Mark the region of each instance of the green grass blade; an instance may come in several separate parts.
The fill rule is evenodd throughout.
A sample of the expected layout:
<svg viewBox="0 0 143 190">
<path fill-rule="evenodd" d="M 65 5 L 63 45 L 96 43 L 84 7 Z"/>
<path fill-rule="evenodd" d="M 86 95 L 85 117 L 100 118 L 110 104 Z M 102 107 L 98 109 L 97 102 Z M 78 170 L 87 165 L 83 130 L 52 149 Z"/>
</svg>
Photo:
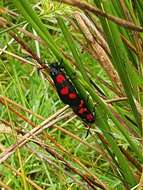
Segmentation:
<svg viewBox="0 0 143 190">
<path fill-rule="evenodd" d="M 106 119 L 107 116 L 105 116 L 106 114 L 98 105 L 98 111 L 101 111 L 99 112 L 101 113 L 97 112 L 97 123 L 99 126 L 111 147 L 112 152 L 113 151 L 117 158 L 119 166 L 120 166 L 119 170 L 120 170 L 125 179 L 131 186 L 132 187 L 136 185 L 136 181 L 130 168 L 129 169 L 129 165 L 126 159 L 125 159 L 118 146 L 116 143 L 116 138 L 115 140 L 111 133 L 110 128 L 107 123 L 105 119 Z"/>
<path fill-rule="evenodd" d="M 72 53 L 74 58 L 75 58 L 76 64 L 78 68 L 82 74 L 84 78 L 85 81 L 89 83 L 89 80 L 87 76 L 83 67 L 82 62 L 80 56 L 80 54 L 77 47 L 76 46 L 70 33 L 68 30 L 67 26 L 65 25 L 64 20 L 60 17 L 56 18 L 58 19 L 58 21 L 63 33 L 69 47 Z"/>
</svg>

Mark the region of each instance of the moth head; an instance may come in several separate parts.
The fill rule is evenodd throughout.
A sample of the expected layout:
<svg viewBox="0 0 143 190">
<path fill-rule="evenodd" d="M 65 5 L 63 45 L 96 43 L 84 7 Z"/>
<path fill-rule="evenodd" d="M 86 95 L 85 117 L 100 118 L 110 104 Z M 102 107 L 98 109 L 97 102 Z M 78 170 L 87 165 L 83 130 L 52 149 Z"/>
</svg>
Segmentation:
<svg viewBox="0 0 143 190">
<path fill-rule="evenodd" d="M 52 63 L 50 66 L 50 73 L 52 77 L 58 76 L 57 75 L 59 71 L 58 66 L 58 64 L 56 63 Z"/>
</svg>

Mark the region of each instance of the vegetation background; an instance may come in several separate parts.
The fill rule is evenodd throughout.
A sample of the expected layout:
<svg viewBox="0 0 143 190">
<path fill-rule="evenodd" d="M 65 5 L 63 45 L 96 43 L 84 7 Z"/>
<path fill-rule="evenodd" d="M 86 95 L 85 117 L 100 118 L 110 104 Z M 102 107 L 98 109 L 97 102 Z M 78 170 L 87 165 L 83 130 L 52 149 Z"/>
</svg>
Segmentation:
<svg viewBox="0 0 143 190">
<path fill-rule="evenodd" d="M 8 190 L 27 190 L 36 189 L 61 190 L 65 189 L 72 190 L 102 189 L 107 190 L 143 190 L 143 175 L 142 171 L 143 157 L 143 129 L 142 125 L 143 111 L 143 98 L 142 94 L 143 76 L 143 0 L 90 0 L 86 1 L 74 0 L 63 0 L 59 1 L 45 0 L 17 0 L 7 1 L 1 0 L 0 3 L 0 188 Z M 90 127 L 90 134 L 86 137 L 87 129 L 79 117 L 76 116 L 68 106 L 63 104 L 57 95 L 47 68 L 52 62 L 62 62 L 62 66 L 67 75 L 72 81 L 80 95 L 87 103 L 89 108 L 95 113 L 96 121 Z"/>
</svg>

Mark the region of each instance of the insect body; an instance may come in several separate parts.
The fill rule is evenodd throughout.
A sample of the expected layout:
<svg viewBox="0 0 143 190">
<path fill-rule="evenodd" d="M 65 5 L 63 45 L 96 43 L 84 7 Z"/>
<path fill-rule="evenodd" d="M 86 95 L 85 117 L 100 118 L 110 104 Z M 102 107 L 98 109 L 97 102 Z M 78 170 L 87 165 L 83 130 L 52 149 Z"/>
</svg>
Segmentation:
<svg viewBox="0 0 143 190">
<path fill-rule="evenodd" d="M 74 113 L 76 114 L 84 120 L 84 122 L 90 123 L 94 123 L 95 121 L 95 117 L 92 112 L 88 109 L 84 101 L 83 101 L 81 98 L 80 103 L 78 106 L 74 107 L 73 108 Z"/>
<path fill-rule="evenodd" d="M 50 68 L 50 73 L 53 80 L 59 96 L 60 98 L 63 102 L 63 103 L 67 104 L 71 107 L 74 107 L 79 105 L 80 103 L 80 99 L 77 93 L 75 88 L 72 83 L 68 80 L 64 72 L 58 68 L 57 64 L 52 64 Z"/>
<path fill-rule="evenodd" d="M 59 96 L 63 103 L 67 104 L 73 109 L 74 113 L 78 115 L 84 121 L 88 123 L 92 123 L 95 121 L 95 117 L 92 112 L 88 109 L 86 104 L 84 100 L 81 99 L 74 86 L 71 82 L 66 76 L 64 72 L 60 69 L 56 63 L 52 63 L 50 67 L 50 74 L 53 80 Z"/>
</svg>

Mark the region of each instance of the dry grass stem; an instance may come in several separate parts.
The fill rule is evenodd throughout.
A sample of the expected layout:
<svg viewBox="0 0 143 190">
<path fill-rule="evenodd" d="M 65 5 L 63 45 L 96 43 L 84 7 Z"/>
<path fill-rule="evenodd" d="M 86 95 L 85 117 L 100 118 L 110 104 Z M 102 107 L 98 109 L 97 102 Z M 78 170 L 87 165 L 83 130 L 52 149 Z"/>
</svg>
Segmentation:
<svg viewBox="0 0 143 190">
<path fill-rule="evenodd" d="M 121 92 L 122 90 L 122 85 L 119 77 L 110 60 L 104 49 L 95 41 L 94 37 L 90 31 L 88 26 L 86 24 L 83 19 L 80 15 L 80 14 L 76 12 L 75 14 L 75 18 L 78 24 L 86 39 L 88 43 L 90 53 L 91 53 L 94 58 L 98 60 L 102 67 L 111 79 L 117 86 L 120 90 Z"/>
<path fill-rule="evenodd" d="M 132 30 L 140 32 L 143 32 L 143 28 L 139 26 L 137 26 L 133 23 L 123 19 L 119 18 L 116 17 L 108 14 L 97 8 L 92 6 L 92 5 L 85 3 L 87 2 L 82 2 L 79 0 L 60 0 L 64 3 L 77 7 L 82 10 L 84 11 L 88 11 L 91 12 L 97 16 L 105 17 L 106 18 L 121 26 L 126 28 Z"/>
<path fill-rule="evenodd" d="M 59 118 L 60 117 L 58 117 L 61 112 L 64 112 L 62 111 L 66 108 L 63 109 L 62 109 L 57 112 L 46 120 L 39 125 L 34 128 L 29 132 L 22 137 L 21 140 L 20 140 L 15 144 L 11 146 L 2 153 L 0 155 L 0 163 L 4 162 L 7 159 L 16 151 L 16 149 L 21 147 L 27 143 L 32 137 L 37 135 L 39 134 L 45 129 L 52 126 L 53 125 L 58 122 L 70 116 L 71 113 L 69 114 L 64 115 Z M 65 106 L 67 109 L 68 107 L 67 105 L 67 107 Z"/>
</svg>

